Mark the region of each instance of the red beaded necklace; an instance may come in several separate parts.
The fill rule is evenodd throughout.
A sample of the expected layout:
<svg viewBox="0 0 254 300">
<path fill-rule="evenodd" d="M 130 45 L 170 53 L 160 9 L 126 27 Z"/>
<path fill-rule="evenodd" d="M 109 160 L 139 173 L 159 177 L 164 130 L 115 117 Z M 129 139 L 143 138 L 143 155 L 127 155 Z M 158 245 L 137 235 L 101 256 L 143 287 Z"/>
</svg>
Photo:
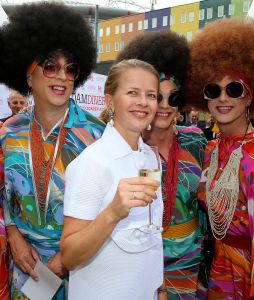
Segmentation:
<svg viewBox="0 0 254 300">
<path fill-rule="evenodd" d="M 164 201 L 163 225 L 164 226 L 168 226 L 171 221 L 175 206 L 178 177 L 178 166 L 179 150 L 179 146 L 177 137 L 176 134 L 173 138 L 171 149 L 169 152 L 166 170 L 165 183 L 163 188 L 163 192 L 166 197 L 166 201 Z"/>
<path fill-rule="evenodd" d="M 235 144 L 230 137 L 224 137 L 226 138 L 220 137 L 219 136 L 218 143 L 218 148 L 219 152 L 218 159 L 218 168 L 215 174 L 209 187 L 210 192 L 213 188 L 216 181 L 220 175 L 223 171 L 230 157 L 230 155 L 231 151 L 230 151 Z M 248 132 L 249 126 L 250 126 L 250 122 L 249 121 L 243 137 L 240 143 L 240 145 L 242 145 Z M 232 145 L 229 144 L 232 143 Z"/>
</svg>

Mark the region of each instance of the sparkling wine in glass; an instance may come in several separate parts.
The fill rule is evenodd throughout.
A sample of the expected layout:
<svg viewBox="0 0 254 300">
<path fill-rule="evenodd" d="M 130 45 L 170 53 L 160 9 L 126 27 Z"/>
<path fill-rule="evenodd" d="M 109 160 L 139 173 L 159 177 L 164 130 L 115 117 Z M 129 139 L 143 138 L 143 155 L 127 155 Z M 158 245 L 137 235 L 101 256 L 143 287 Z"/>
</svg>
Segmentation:
<svg viewBox="0 0 254 300">
<path fill-rule="evenodd" d="M 144 147 L 140 147 L 139 150 L 139 176 L 152 178 L 160 182 L 161 183 L 160 159 L 159 156 L 158 147 L 156 146 L 146 146 Z M 158 225 L 153 223 L 153 214 L 152 205 L 148 203 L 149 215 L 149 224 L 144 226 L 139 229 L 145 232 L 152 232 L 156 233 L 162 231 L 162 228 Z"/>
</svg>

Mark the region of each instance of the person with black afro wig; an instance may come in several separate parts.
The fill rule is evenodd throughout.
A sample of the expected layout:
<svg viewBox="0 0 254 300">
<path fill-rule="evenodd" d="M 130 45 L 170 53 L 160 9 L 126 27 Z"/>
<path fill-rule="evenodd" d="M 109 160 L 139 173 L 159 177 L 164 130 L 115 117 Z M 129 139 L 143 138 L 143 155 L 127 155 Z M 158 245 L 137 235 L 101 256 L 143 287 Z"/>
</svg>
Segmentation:
<svg viewBox="0 0 254 300">
<path fill-rule="evenodd" d="M 70 162 L 101 135 L 104 129 L 104 124 L 96 118 L 87 112 L 82 110 L 70 97 L 74 89 L 86 80 L 93 68 L 96 57 L 96 49 L 92 33 L 89 26 L 78 12 L 65 5 L 54 3 L 38 3 L 17 6 L 9 18 L 9 22 L 0 29 L 1 48 L 2 59 L 0 65 L 0 81 L 24 95 L 32 94 L 34 101 L 32 108 L 7 120 L 0 131 L 0 160 L 1 164 L 0 173 L 0 199 L 5 196 L 5 224 L 14 265 L 11 284 L 11 299 L 29 299 L 29 295 L 25 295 L 20 290 L 30 275 L 34 279 L 41 280 L 35 270 L 35 263 L 39 260 L 58 276 L 65 279 L 69 276 L 61 262 L 60 251 L 60 239 L 63 227 L 63 204 L 65 185 L 65 170 Z M 52 299 L 61 300 L 67 299 L 65 288 L 65 280 Z M 6 261 L 0 260 L 0 264 Z M 1 248 L 0 253 L 5 251 Z"/>
<path fill-rule="evenodd" d="M 161 31 L 159 32 L 145 33 L 131 40 L 119 54 L 116 61 L 134 58 L 143 60 L 153 65 L 160 75 L 160 89 L 158 97 L 158 107 L 155 118 L 147 130 L 143 131 L 143 137 L 146 143 L 158 146 L 162 164 L 162 188 L 164 205 L 163 226 L 164 268 L 164 284 L 159 288 L 160 299 L 190 299 L 200 297 L 205 285 L 199 279 L 201 266 L 203 242 L 205 229 L 203 223 L 206 217 L 197 211 L 197 189 L 200 178 L 203 154 L 206 141 L 203 133 L 199 128 L 176 126 L 175 121 L 179 108 L 184 106 L 181 88 L 184 83 L 189 63 L 189 51 L 186 39 L 170 31 Z"/>
<path fill-rule="evenodd" d="M 91 29 L 85 21 L 83 16 L 73 9 L 63 5 L 55 3 L 43 3 L 17 6 L 13 12 L 9 17 L 10 23 L 3 27 L 2 31 L 3 39 L 3 46 L 2 55 L 4 55 L 3 66 L 1 64 L 0 79 L 7 85 L 25 95 L 28 94 L 29 89 L 27 82 L 28 68 L 35 62 L 42 63 L 48 58 L 58 54 L 63 53 L 67 60 L 78 64 L 79 68 L 79 73 L 74 82 L 74 89 L 82 84 L 90 74 L 95 64 L 97 55 L 96 48 Z"/>
<path fill-rule="evenodd" d="M 199 109 L 208 110 L 217 122 L 220 133 L 218 139 L 211 141 L 207 144 L 203 166 L 202 178 L 198 193 L 198 197 L 202 205 L 207 210 L 214 240 L 215 248 L 214 255 L 211 265 L 210 279 L 208 286 L 208 299 L 254 299 L 254 278 L 253 274 L 254 266 L 253 258 L 254 244 L 254 208 L 253 204 L 254 198 L 253 190 L 254 162 L 253 148 L 254 142 L 254 131 L 248 115 L 254 111 L 253 93 L 254 89 L 253 73 L 254 67 L 254 23 L 235 19 L 222 19 L 206 25 L 201 31 L 197 33 L 190 44 L 191 56 L 190 67 L 186 89 L 186 93 L 190 101 Z"/>
</svg>

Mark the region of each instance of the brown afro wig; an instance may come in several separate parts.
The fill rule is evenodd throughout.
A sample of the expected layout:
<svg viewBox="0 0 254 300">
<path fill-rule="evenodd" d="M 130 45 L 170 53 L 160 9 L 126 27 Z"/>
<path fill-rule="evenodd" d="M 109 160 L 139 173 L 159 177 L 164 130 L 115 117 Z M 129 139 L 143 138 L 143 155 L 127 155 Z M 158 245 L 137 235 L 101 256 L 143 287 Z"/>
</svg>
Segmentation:
<svg viewBox="0 0 254 300">
<path fill-rule="evenodd" d="M 182 84 L 185 78 L 186 71 L 188 67 L 189 57 L 189 51 L 186 39 L 171 31 L 160 31 L 158 32 L 147 32 L 132 39 L 126 46 L 119 54 L 116 60 L 117 62 L 126 59 L 130 59 L 134 58 L 145 61 L 153 65 L 158 72 L 162 72 L 166 74 L 170 74 L 174 76 L 179 80 L 180 84 Z"/>
<path fill-rule="evenodd" d="M 203 88 L 207 83 L 220 80 L 226 75 L 232 72 L 239 74 L 248 80 L 251 90 L 254 91 L 254 82 L 253 78 L 254 62 L 254 24 L 245 22 L 241 20 L 222 19 L 208 24 L 199 32 L 195 35 L 190 45 L 191 56 L 190 65 L 184 90 L 191 105 L 200 110 L 208 111 L 207 104 L 207 100 L 204 100 L 203 93 Z M 254 103 L 253 101 L 249 109 L 253 111 L 254 107 Z"/>
<path fill-rule="evenodd" d="M 91 72 L 96 60 L 96 49 L 92 32 L 89 26 L 85 21 L 83 16 L 73 9 L 65 5 L 54 3 L 39 2 L 41 3 L 26 4 L 17 6 L 10 16 L 10 23 L 2 27 L 0 34 L 3 48 L 1 52 L 4 58 L 1 63 L 0 68 L 0 80 L 11 88 L 17 90 L 24 95 L 28 94 L 27 76 L 27 69 L 35 59 L 41 62 L 48 58 L 53 52 L 61 51 L 68 60 L 78 63 L 80 67 L 80 75 L 74 83 L 74 89 L 84 82 Z"/>
</svg>

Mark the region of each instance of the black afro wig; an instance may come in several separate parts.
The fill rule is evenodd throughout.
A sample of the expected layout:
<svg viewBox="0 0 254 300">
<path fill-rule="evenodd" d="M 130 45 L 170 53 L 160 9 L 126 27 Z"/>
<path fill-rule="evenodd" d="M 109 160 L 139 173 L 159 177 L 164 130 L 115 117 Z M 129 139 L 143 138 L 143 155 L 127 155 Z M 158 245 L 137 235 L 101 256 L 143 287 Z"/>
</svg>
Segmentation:
<svg viewBox="0 0 254 300">
<path fill-rule="evenodd" d="M 148 32 L 138 36 L 131 40 L 126 46 L 119 54 L 116 60 L 117 62 L 126 59 L 130 59 L 134 58 L 145 61 L 153 65 L 158 72 L 162 72 L 166 74 L 170 74 L 174 76 L 178 79 L 181 84 L 183 83 L 188 66 L 189 60 L 189 53 L 188 44 L 185 38 L 180 36 L 174 32 L 170 31 L 160 31 L 158 32 Z"/>
<path fill-rule="evenodd" d="M 11 88 L 17 90 L 24 95 L 28 94 L 27 76 L 27 69 L 34 60 L 42 61 L 48 58 L 49 54 L 61 49 L 65 53 L 69 53 L 73 61 L 79 64 L 80 68 L 80 75 L 74 83 L 74 89 L 85 81 L 93 69 L 96 59 L 96 48 L 91 29 L 85 21 L 83 16 L 76 11 L 69 7 L 63 4 L 39 2 L 41 3 L 26 4 L 17 6 L 13 12 L 9 17 L 10 23 L 2 27 L 0 34 L 1 45 L 2 60 L 0 67 L 0 80 Z"/>
</svg>

